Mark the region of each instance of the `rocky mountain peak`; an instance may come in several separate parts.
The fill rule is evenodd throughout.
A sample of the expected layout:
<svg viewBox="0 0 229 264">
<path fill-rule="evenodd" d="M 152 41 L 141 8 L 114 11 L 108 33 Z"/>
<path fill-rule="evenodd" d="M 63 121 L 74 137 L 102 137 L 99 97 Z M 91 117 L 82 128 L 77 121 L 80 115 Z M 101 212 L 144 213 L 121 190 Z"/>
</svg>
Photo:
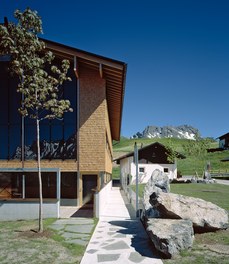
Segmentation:
<svg viewBox="0 0 229 264">
<path fill-rule="evenodd" d="M 154 126 L 148 126 L 142 131 L 144 132 L 137 132 L 134 136 L 133 134 L 133 138 L 171 138 L 190 139 L 195 140 L 200 135 L 199 130 L 189 125 L 171 126 L 164 126 L 162 127 L 156 126 L 152 125 Z"/>
</svg>

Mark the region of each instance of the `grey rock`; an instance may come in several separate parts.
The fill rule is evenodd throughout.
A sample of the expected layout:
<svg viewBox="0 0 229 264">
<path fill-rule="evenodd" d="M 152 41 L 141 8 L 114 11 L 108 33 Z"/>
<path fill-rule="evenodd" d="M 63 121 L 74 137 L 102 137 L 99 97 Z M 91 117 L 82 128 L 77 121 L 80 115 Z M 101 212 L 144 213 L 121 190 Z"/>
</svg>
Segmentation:
<svg viewBox="0 0 229 264">
<path fill-rule="evenodd" d="M 145 186 L 144 191 L 143 198 L 143 202 L 145 214 L 146 217 L 158 217 L 160 216 L 158 210 L 157 212 L 156 208 L 153 208 L 149 201 L 150 199 L 151 194 L 154 193 L 158 194 L 161 192 L 169 192 L 170 190 L 169 177 L 158 169 L 154 170 L 151 176 L 151 177 Z"/>
<path fill-rule="evenodd" d="M 160 217 L 164 218 L 177 219 L 188 219 L 192 221 L 195 231 L 200 232 L 212 231 L 220 229 L 224 229 L 228 228 L 228 215 L 227 211 L 212 203 L 202 199 L 196 198 L 170 193 L 165 193 L 161 192 L 151 194 L 150 198 L 150 202 L 153 208 L 155 208 L 160 212 Z"/>
<path fill-rule="evenodd" d="M 177 254 L 182 250 L 187 249 L 192 247 L 193 242 L 194 238 L 194 234 L 191 220 L 185 220 L 163 219 L 149 219 L 147 223 L 147 228 L 146 230 L 149 236 L 155 247 L 158 251 L 162 253 L 168 258 L 170 258 Z"/>
</svg>

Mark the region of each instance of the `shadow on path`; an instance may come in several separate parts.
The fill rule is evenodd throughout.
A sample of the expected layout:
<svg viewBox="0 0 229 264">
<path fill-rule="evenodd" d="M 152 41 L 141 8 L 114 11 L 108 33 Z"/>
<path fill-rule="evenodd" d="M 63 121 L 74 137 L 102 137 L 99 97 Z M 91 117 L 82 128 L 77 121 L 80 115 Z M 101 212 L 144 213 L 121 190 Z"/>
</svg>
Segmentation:
<svg viewBox="0 0 229 264">
<path fill-rule="evenodd" d="M 121 227 L 115 231 L 120 234 L 132 236 L 131 241 L 131 247 L 133 247 L 141 256 L 151 258 L 160 258 L 156 250 L 153 246 L 147 235 L 145 230 L 140 220 L 136 219 L 137 220 L 117 220 L 109 222 L 111 225 Z"/>
<path fill-rule="evenodd" d="M 73 214 L 72 213 L 71 218 L 75 217 L 75 218 L 77 217 L 92 218 L 94 217 L 93 208 L 93 203 L 91 202 L 89 202 L 85 204 Z"/>
</svg>

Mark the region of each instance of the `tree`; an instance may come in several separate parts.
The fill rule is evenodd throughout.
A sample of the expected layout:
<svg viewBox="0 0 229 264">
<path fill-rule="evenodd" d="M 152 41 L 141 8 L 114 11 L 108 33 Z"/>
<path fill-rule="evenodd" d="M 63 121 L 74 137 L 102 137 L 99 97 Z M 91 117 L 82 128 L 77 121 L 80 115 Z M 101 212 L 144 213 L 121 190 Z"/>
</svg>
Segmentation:
<svg viewBox="0 0 229 264">
<path fill-rule="evenodd" d="M 176 161 L 176 157 L 177 159 L 178 154 L 175 150 L 175 147 L 172 140 L 170 139 L 172 138 L 169 138 L 165 147 L 166 149 L 166 153 L 168 162 L 173 163 L 177 162 Z"/>
<path fill-rule="evenodd" d="M 13 13 L 17 20 L 17 24 L 12 22 L 0 26 L 0 53 L 10 55 L 10 68 L 12 72 L 18 76 L 19 82 L 17 90 L 22 96 L 21 105 L 18 110 L 22 116 L 34 119 L 36 123 L 37 140 L 37 163 L 39 183 L 39 225 L 38 232 L 43 232 L 43 206 L 42 185 L 40 155 L 40 123 L 42 120 L 49 119 L 62 118 L 64 113 L 65 112 L 72 111 L 69 100 L 59 99 L 59 89 L 64 81 L 71 80 L 67 75 L 70 64 L 68 60 L 63 60 L 61 65 L 59 68 L 53 64 L 54 56 L 52 52 L 46 50 L 45 43 L 38 38 L 38 35 L 42 33 L 42 22 L 36 11 L 32 11 L 29 7 L 23 12 L 17 10 Z"/>
</svg>

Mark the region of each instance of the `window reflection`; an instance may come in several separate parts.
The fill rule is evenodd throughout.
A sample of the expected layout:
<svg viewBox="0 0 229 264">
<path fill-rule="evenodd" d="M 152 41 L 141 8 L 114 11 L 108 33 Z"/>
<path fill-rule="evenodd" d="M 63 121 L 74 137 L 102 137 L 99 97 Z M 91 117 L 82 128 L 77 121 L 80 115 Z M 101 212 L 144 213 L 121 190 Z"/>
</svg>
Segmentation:
<svg viewBox="0 0 229 264">
<path fill-rule="evenodd" d="M 24 156 L 25 160 L 36 159 L 37 157 L 36 150 L 37 152 L 36 139 L 36 125 L 35 121 L 27 117 L 24 120 L 24 126 L 22 129 L 22 118 L 18 111 L 21 101 L 21 94 L 17 92 L 17 80 L 10 75 L 7 62 L 0 62 L 0 88 L 1 92 L 0 103 L 0 127 L 1 131 L 0 142 L 0 159 L 22 159 L 21 155 L 22 133 L 24 127 Z M 67 82 L 62 86 L 60 91 L 62 98 L 70 100 L 73 113 L 65 113 L 63 119 L 59 120 L 43 120 L 40 124 L 40 135 L 41 157 L 43 159 L 76 159 L 76 139 L 75 135 L 76 131 L 76 118 L 77 114 L 76 103 L 77 102 L 76 97 L 77 83 L 73 69 L 68 73 L 72 80 L 71 82 Z"/>
</svg>

